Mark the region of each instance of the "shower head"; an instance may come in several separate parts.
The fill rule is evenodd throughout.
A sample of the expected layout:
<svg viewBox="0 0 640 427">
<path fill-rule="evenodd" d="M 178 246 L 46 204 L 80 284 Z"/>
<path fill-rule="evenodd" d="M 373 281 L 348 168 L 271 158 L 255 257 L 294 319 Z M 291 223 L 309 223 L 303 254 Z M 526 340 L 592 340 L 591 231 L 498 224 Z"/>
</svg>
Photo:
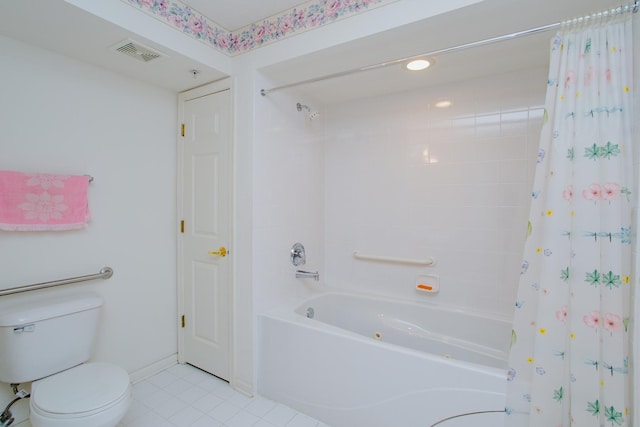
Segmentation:
<svg viewBox="0 0 640 427">
<path fill-rule="evenodd" d="M 302 104 L 299 101 L 296 105 L 296 107 L 297 111 L 301 112 L 305 112 L 307 117 L 309 120 L 313 120 L 318 117 L 320 113 L 316 111 L 311 110 L 309 106 Z"/>
</svg>

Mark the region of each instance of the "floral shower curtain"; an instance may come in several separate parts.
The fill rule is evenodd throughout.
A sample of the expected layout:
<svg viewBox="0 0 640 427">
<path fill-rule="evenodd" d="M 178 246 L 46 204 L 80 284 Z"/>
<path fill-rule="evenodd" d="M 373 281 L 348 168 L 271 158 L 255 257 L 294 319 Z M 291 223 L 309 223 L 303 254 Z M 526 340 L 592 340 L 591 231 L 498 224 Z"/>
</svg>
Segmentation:
<svg viewBox="0 0 640 427">
<path fill-rule="evenodd" d="M 552 41 L 549 80 L 530 212 L 530 217 L 516 305 L 509 366 L 505 426 L 553 427 L 631 426 L 630 321 L 632 290 L 632 210 L 637 190 L 633 184 L 632 95 L 632 39 L 630 13 L 614 17 L 598 17 L 565 24 Z"/>
</svg>

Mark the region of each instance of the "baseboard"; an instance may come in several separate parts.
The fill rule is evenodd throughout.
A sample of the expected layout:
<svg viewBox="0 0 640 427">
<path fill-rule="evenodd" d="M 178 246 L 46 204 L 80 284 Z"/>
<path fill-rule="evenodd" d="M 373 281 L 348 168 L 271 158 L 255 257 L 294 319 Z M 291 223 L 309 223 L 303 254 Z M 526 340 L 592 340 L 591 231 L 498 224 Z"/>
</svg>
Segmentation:
<svg viewBox="0 0 640 427">
<path fill-rule="evenodd" d="M 177 364 L 177 354 L 173 354 L 148 366 L 131 373 L 130 374 L 130 379 L 133 384 L 137 383 L 154 375 L 168 368 Z"/>
<path fill-rule="evenodd" d="M 254 396 L 252 384 L 250 384 L 244 381 L 240 380 L 236 378 L 236 379 L 232 380 L 230 384 L 235 390 L 246 395 L 250 397 Z"/>
</svg>

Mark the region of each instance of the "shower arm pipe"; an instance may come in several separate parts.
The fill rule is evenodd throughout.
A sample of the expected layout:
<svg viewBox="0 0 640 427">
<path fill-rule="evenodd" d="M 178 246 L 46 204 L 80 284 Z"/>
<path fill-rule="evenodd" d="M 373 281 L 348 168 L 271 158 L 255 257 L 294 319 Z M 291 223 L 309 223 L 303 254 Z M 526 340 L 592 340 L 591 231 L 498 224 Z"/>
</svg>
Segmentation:
<svg viewBox="0 0 640 427">
<path fill-rule="evenodd" d="M 423 259 L 415 259 L 392 257 L 376 255 L 363 254 L 358 251 L 353 251 L 353 257 L 360 260 L 373 261 L 404 264 L 418 265 L 429 266 L 434 266 L 436 262 L 435 258 L 430 257 Z"/>
<path fill-rule="evenodd" d="M 2 296 L 25 292 L 40 289 L 58 286 L 80 282 L 101 278 L 106 279 L 110 278 L 113 274 L 113 269 L 109 267 L 104 267 L 96 274 L 82 276 L 64 279 L 17 287 L 0 290 L 0 297 Z"/>
<path fill-rule="evenodd" d="M 260 93 L 263 97 L 272 92 L 299 86 L 323 81 L 346 76 L 362 72 L 379 69 L 394 65 L 400 64 L 416 58 L 441 55 L 456 52 L 500 42 L 549 31 L 559 28 L 566 22 L 571 22 L 582 19 L 589 19 L 593 16 L 599 15 L 597 13 L 583 17 L 551 24 L 481 40 L 411 56 L 348 70 L 279 86 L 268 89 L 261 89 Z M 600 13 L 617 14 L 630 12 L 637 13 L 640 6 L 640 0 L 636 0 L 635 2 L 613 9 Z"/>
</svg>

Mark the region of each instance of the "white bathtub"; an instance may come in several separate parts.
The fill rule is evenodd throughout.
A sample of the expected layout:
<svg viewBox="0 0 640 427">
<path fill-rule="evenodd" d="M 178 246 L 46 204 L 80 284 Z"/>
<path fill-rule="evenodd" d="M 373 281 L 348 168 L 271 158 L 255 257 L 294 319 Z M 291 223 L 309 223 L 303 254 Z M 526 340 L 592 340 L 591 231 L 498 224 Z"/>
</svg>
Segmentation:
<svg viewBox="0 0 640 427">
<path fill-rule="evenodd" d="M 429 427 L 437 423 L 438 427 L 495 427 L 502 424 L 506 382 L 505 372 L 511 325 L 507 319 L 436 306 L 340 293 L 326 293 L 311 299 L 295 309 L 281 310 L 259 316 L 259 345 L 258 392 L 318 419 L 332 427 Z M 313 310 L 313 318 L 306 317 Z M 467 413 L 477 414 L 455 417 Z"/>
</svg>

